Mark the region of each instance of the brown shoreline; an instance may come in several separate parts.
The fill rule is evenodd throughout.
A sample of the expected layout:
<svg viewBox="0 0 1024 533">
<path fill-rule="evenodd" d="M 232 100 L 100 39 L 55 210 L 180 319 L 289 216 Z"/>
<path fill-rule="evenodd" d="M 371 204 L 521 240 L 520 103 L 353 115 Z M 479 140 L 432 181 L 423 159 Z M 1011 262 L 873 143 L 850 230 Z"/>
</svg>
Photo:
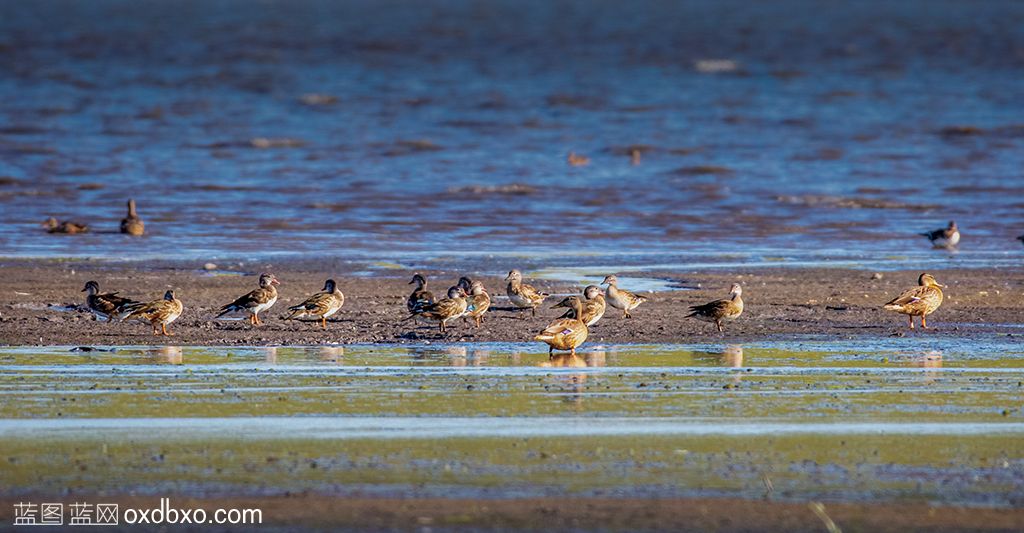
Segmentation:
<svg viewBox="0 0 1024 533">
<path fill-rule="evenodd" d="M 13 523 L 13 505 L 21 501 L 84 501 L 90 503 L 117 503 L 121 508 L 150 509 L 159 507 L 161 497 L 169 497 L 169 509 L 205 509 L 211 518 L 216 509 L 261 509 L 263 521 L 261 526 L 215 526 L 224 531 L 239 531 L 277 527 L 289 530 L 429 531 L 433 530 L 600 531 L 706 531 L 729 532 L 769 531 L 828 531 L 824 521 L 811 508 L 811 502 L 701 498 L 685 499 L 656 499 L 568 497 L 478 500 L 426 498 L 353 498 L 311 494 L 300 494 L 282 497 L 194 498 L 165 495 L 149 497 L 77 495 L 65 498 L 46 496 L 0 500 L 0 530 Z M 977 531 L 1000 532 L 1019 531 L 1024 525 L 1024 509 L 942 506 L 921 502 L 874 503 L 825 503 L 822 508 L 825 516 L 845 532 L 950 532 Z M 209 530 L 210 524 L 170 527 L 174 530 Z M 120 528 L 127 531 L 140 526 L 121 523 Z"/>
<path fill-rule="evenodd" d="M 263 265 L 249 276 L 210 276 L 193 264 L 145 268 L 139 264 L 78 261 L 7 261 L 0 277 L 0 345 L 137 345 L 160 344 L 207 345 L 312 345 L 330 343 L 530 342 L 533 334 L 559 315 L 549 307 L 558 301 L 550 297 L 534 319 L 508 308 L 502 277 L 507 264 L 484 277 L 472 272 L 424 271 L 438 294 L 463 274 L 480 277 L 496 300 L 481 329 L 457 322 L 450 333 L 442 337 L 435 328 L 403 320 L 412 271 L 393 270 L 393 277 L 354 277 L 326 261 L 322 268 L 284 261 Z M 904 316 L 882 310 L 881 304 L 917 282 L 918 271 L 885 272 L 882 279 L 872 279 L 872 271 L 816 268 L 769 268 L 722 271 L 630 273 L 676 281 L 701 289 L 655 293 L 627 320 L 611 311 L 592 329 L 588 343 L 647 343 L 738 342 L 789 338 L 911 335 L 966 338 L 1021 333 L 1010 325 L 1024 322 L 1024 267 L 1009 269 L 952 269 L 931 271 L 941 283 L 949 285 L 943 306 L 928 320 L 933 330 L 909 332 Z M 49 306 L 83 305 L 82 288 L 87 280 L 98 280 L 103 291 L 118 291 L 125 296 L 146 300 L 158 298 L 167 288 L 175 288 L 186 309 L 183 315 L 170 327 L 175 337 L 155 337 L 144 323 L 100 323 L 84 310 L 60 311 Z M 258 271 L 272 271 L 281 281 L 280 300 L 264 317 L 265 325 L 253 328 L 247 321 L 213 321 L 216 308 L 255 287 Z M 326 333 L 312 322 L 288 322 L 281 319 L 286 309 L 320 289 L 326 276 L 335 277 L 346 296 L 345 308 L 329 321 Z M 743 284 L 747 309 L 739 320 L 727 324 L 725 334 L 716 333 L 712 325 L 684 317 L 687 306 L 723 297 L 734 280 Z M 555 294 L 579 291 L 578 283 L 532 280 L 526 271 L 527 281 Z"/>
</svg>

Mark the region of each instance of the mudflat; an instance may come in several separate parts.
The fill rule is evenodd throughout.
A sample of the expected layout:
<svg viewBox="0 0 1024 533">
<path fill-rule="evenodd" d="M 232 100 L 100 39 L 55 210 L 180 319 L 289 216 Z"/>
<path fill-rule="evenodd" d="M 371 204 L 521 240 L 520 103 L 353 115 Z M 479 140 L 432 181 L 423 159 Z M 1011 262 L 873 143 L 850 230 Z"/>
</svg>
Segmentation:
<svg viewBox="0 0 1024 533">
<path fill-rule="evenodd" d="M 504 274 L 516 265 L 496 265 L 488 272 L 437 270 L 423 271 L 430 281 L 429 289 L 439 296 L 463 274 L 483 281 L 493 301 L 480 329 L 457 321 L 445 336 L 434 326 L 408 319 L 405 301 L 412 288 L 408 283 L 414 271 L 395 268 L 373 275 L 354 275 L 335 263 L 301 261 L 221 266 L 224 270 L 209 272 L 196 263 L 163 263 L 156 267 L 135 263 L 40 260 L 32 261 L 6 260 L 0 282 L 0 343 L 10 345 L 59 345 L 77 344 L 132 345 L 172 343 L 190 345 L 309 345 L 329 343 L 526 342 L 564 311 L 550 308 L 565 294 L 581 292 L 580 280 L 536 280 L 525 271 L 526 281 L 552 294 L 538 310 L 537 316 L 511 308 L 505 293 Z M 817 268 L 771 268 L 684 272 L 631 272 L 630 276 L 664 281 L 666 286 L 688 289 L 641 293 L 649 298 L 627 320 L 610 307 L 604 318 L 592 328 L 589 343 L 673 343 L 765 340 L 807 335 L 834 338 L 915 334 L 924 336 L 966 338 L 1024 333 L 1017 325 L 1024 321 L 1024 267 L 930 270 L 946 286 L 944 305 L 929 318 L 930 331 L 908 331 L 905 316 L 882 310 L 882 304 L 916 284 L 919 271 L 886 271 L 878 278 L 873 271 Z M 97 320 L 85 309 L 83 287 L 88 280 L 98 280 L 102 291 L 119 291 L 120 295 L 144 301 L 159 299 L 167 288 L 173 288 L 186 307 L 181 317 L 169 327 L 175 337 L 154 337 L 148 325 L 132 322 L 110 324 Z M 256 287 L 259 272 L 273 272 L 281 282 L 278 303 L 261 317 L 266 324 L 254 327 L 244 320 L 213 320 L 219 307 Z M 286 309 L 320 290 L 328 277 L 336 279 L 347 300 L 342 310 L 329 319 L 326 331 L 313 322 L 285 321 Z M 724 333 L 718 333 L 712 324 L 685 318 L 688 306 L 726 297 L 730 283 L 742 283 L 746 308 L 741 318 L 726 324 Z"/>
</svg>

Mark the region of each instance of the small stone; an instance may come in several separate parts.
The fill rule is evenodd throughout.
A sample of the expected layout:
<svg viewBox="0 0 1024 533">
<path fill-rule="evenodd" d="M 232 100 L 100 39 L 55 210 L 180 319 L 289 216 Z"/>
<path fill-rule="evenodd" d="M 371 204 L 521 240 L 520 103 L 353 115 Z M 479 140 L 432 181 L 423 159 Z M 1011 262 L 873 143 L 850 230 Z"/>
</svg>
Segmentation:
<svg viewBox="0 0 1024 533">
<path fill-rule="evenodd" d="M 204 270 L 210 271 L 215 270 L 217 269 L 217 265 L 214 263 L 208 262 L 203 265 Z"/>
</svg>

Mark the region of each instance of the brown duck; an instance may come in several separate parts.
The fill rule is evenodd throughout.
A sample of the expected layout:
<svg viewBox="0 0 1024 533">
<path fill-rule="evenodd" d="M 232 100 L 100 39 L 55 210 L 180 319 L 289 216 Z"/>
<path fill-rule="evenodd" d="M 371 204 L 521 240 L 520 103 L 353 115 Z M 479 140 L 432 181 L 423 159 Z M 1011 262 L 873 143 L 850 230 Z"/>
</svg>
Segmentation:
<svg viewBox="0 0 1024 533">
<path fill-rule="evenodd" d="M 529 308 L 531 311 L 531 316 L 536 316 L 536 309 L 544 300 L 549 295 L 539 291 L 530 285 L 522 283 L 522 274 L 516 269 L 510 271 L 505 279 L 509 282 L 507 286 L 507 295 L 514 308 L 524 309 Z"/>
<path fill-rule="evenodd" d="M 77 234 L 86 232 L 90 229 L 88 225 L 70 221 L 59 222 L 55 217 L 50 217 L 42 224 L 49 234 Z"/>
<path fill-rule="evenodd" d="M 465 291 L 457 286 L 453 286 L 448 291 L 448 297 L 431 304 L 418 308 L 409 318 L 419 316 L 438 321 L 440 333 L 445 333 L 447 330 L 447 322 L 461 317 L 467 313 L 468 305 Z"/>
<path fill-rule="evenodd" d="M 127 205 L 128 209 L 127 216 L 121 221 L 120 230 L 121 233 L 136 236 L 142 236 L 144 233 L 144 223 L 141 218 L 137 215 L 135 202 L 133 199 L 129 199 Z"/>
<path fill-rule="evenodd" d="M 690 313 L 687 317 L 693 317 L 706 322 L 713 322 L 716 326 L 719 332 L 723 331 L 723 321 L 736 319 L 741 315 L 744 309 L 744 304 L 742 298 L 742 288 L 737 282 L 731 286 L 729 298 L 717 300 L 705 304 L 690 307 Z"/>
<path fill-rule="evenodd" d="M 430 291 L 426 290 L 427 284 L 427 279 L 422 275 L 416 272 L 409 283 L 417 286 L 407 299 L 407 308 L 410 313 L 415 314 L 421 309 L 434 303 L 434 296 Z"/>
<path fill-rule="evenodd" d="M 258 316 L 259 313 L 272 307 L 278 299 L 278 293 L 276 287 L 279 283 L 274 275 L 267 273 L 262 273 L 259 279 L 259 287 L 222 307 L 216 318 L 219 318 L 229 313 L 243 311 L 249 314 L 250 323 L 257 326 L 262 324 Z"/>
<path fill-rule="evenodd" d="M 644 296 L 640 296 L 628 291 L 617 288 L 618 281 L 616 275 L 607 275 L 602 284 L 608 285 L 605 296 L 608 304 L 623 311 L 623 318 L 631 318 L 630 312 L 648 299 Z"/>
<path fill-rule="evenodd" d="M 586 300 L 582 302 L 582 316 L 577 316 L 575 310 L 570 308 L 560 318 L 579 318 L 589 327 L 598 322 L 603 316 L 606 310 L 606 301 L 603 293 L 599 287 L 595 285 L 588 285 L 584 291 L 584 296 Z M 561 303 L 557 304 L 552 308 L 562 307 L 566 307 L 564 299 Z"/>
<path fill-rule="evenodd" d="M 466 316 L 475 320 L 476 327 L 480 327 L 482 322 L 482 318 L 489 308 L 491 303 L 490 297 L 481 281 L 477 280 L 470 283 L 471 288 L 468 300 L 468 304 Z"/>
<path fill-rule="evenodd" d="M 553 356 L 554 349 L 570 351 L 571 355 L 575 355 L 575 349 L 584 343 L 588 336 L 588 326 L 582 321 L 575 318 L 562 318 L 551 323 L 542 332 L 535 336 L 535 340 L 542 341 L 549 345 L 549 357 Z M 582 316 L 583 310 L 582 302 L 578 296 L 569 296 L 562 300 L 556 307 L 569 307 L 575 312 L 575 316 Z"/>
<path fill-rule="evenodd" d="M 176 320 L 181 314 L 183 310 L 183 303 L 176 298 L 173 290 L 168 290 L 162 299 L 153 301 L 143 304 L 137 304 L 125 318 L 125 320 L 136 320 L 149 323 L 153 326 L 155 335 L 162 334 L 166 336 L 174 335 L 167 330 L 167 326 Z"/>
<path fill-rule="evenodd" d="M 922 273 L 919 277 L 918 286 L 905 291 L 897 297 L 885 304 L 884 309 L 907 315 L 910 329 L 914 329 L 913 316 L 921 316 L 921 328 L 928 329 L 926 317 L 939 308 L 943 300 L 942 285 L 938 284 L 934 277 L 927 273 Z"/>
<path fill-rule="evenodd" d="M 314 317 L 319 319 L 323 329 L 326 329 L 326 319 L 339 311 L 344 304 L 345 299 L 344 295 L 337 287 L 335 280 L 329 278 L 325 283 L 322 292 L 315 294 L 300 304 L 288 308 L 292 312 L 285 318 L 288 320 L 305 317 Z"/>
<path fill-rule="evenodd" d="M 141 304 L 140 302 L 123 297 L 117 296 L 118 292 L 104 293 L 99 293 L 99 287 L 97 281 L 88 281 L 81 292 L 87 292 L 86 304 L 89 310 L 99 319 L 105 319 L 109 322 L 116 318 L 120 318 L 130 311 L 130 308 Z"/>
</svg>

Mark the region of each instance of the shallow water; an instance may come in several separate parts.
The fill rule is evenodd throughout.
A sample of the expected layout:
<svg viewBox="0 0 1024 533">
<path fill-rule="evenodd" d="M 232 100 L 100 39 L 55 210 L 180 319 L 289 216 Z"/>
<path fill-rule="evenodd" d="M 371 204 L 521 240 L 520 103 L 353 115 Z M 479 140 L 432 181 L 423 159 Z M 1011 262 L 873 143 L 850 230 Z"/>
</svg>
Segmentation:
<svg viewBox="0 0 1024 533">
<path fill-rule="evenodd" d="M 0 497 L 45 492 L 216 495 L 276 495 L 294 491 L 363 496 L 518 497 L 567 494 L 634 496 L 723 496 L 885 501 L 903 499 L 962 504 L 1017 505 L 1024 501 L 1023 411 L 1020 406 L 1024 348 L 1012 336 L 971 342 L 890 338 L 829 341 L 818 339 L 722 345 L 593 345 L 577 356 L 551 358 L 534 344 L 274 347 L 0 347 L 0 474 L 5 480 Z"/>
<path fill-rule="evenodd" d="M 0 1 L 0 248 L 5 256 L 66 256 L 117 259 L 309 256 L 420 264 L 434 257 L 452 259 L 527 256 L 543 265 L 828 265 L 886 267 L 1019 265 L 1024 161 L 1019 50 L 1024 44 L 1024 6 L 1017 2 L 906 1 L 819 5 L 808 2 L 646 2 L 625 11 L 619 2 L 460 2 L 406 3 L 305 1 L 282 4 L 235 1 L 141 5 L 115 0 L 31 3 Z M 931 250 L 917 233 L 937 227 L 958 219 L 965 234 L 959 254 Z M 127 196 L 137 197 L 149 234 L 134 240 L 114 233 Z M 81 236 L 47 236 L 37 224 L 49 215 L 91 222 L 98 232 Z M 732 72 L 708 72 L 701 60 L 734 60 Z M 564 161 L 569 150 L 589 155 L 591 165 L 571 168 Z M 642 145 L 638 166 L 626 155 L 631 145 Z"/>
</svg>

